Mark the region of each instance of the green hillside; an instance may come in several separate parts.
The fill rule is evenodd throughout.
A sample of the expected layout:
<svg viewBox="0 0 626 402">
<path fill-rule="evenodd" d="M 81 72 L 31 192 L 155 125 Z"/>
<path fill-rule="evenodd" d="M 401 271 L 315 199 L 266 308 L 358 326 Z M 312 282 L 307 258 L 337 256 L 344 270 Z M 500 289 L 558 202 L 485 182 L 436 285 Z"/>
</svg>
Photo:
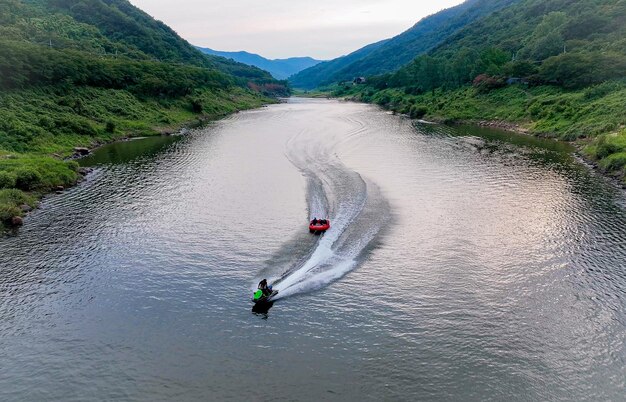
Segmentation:
<svg viewBox="0 0 626 402">
<path fill-rule="evenodd" d="M 23 213 L 19 205 L 32 203 L 38 195 L 60 186 L 72 185 L 79 177 L 76 163 L 63 160 L 72 154 L 74 147 L 89 147 L 120 138 L 137 135 L 152 135 L 173 130 L 185 122 L 214 119 L 239 110 L 258 106 L 271 100 L 267 96 L 288 95 L 288 89 L 284 83 L 275 80 L 265 71 L 226 59 L 202 54 L 165 25 L 155 20 L 125 0 L 3 0 L 0 4 L 0 139 L 0 225 Z"/>
<path fill-rule="evenodd" d="M 432 118 L 474 120 L 506 120 L 521 124 L 532 132 L 572 140 L 613 133 L 609 137 L 597 140 L 585 149 L 587 154 L 600 160 L 600 165 L 616 172 L 623 171 L 626 160 L 626 141 L 614 138 L 623 136 L 626 123 L 626 2 L 622 0 L 525 0 L 476 21 L 447 38 L 442 44 L 393 73 L 370 77 L 364 86 L 340 88 L 336 94 L 350 94 L 361 100 L 375 102 L 391 109 L 417 117 L 425 115 Z"/>
<path fill-rule="evenodd" d="M 568 0 L 526 0 L 478 21 L 453 35 L 426 55 L 420 56 L 394 74 L 380 77 L 385 85 L 396 87 L 413 87 L 416 91 L 442 87 L 450 88 L 470 83 L 481 74 L 496 77 L 513 76 L 541 84 L 549 83 L 568 88 L 582 87 L 611 79 L 623 77 L 626 68 L 626 2 L 619 0 L 576 1 Z"/>
<path fill-rule="evenodd" d="M 331 82 L 333 82 L 332 78 L 336 72 L 363 58 L 385 44 L 389 40 L 385 40 L 369 45 L 349 54 L 330 61 L 322 62 L 314 66 L 308 68 L 294 75 L 289 78 L 290 83 L 296 88 L 305 89 L 312 89 L 322 85 L 326 85 Z"/>
<path fill-rule="evenodd" d="M 408 30 L 390 39 L 367 46 L 354 52 L 349 55 L 309 68 L 290 78 L 292 85 L 297 88 L 310 89 L 320 86 L 342 81 L 351 80 L 355 77 L 373 75 L 395 71 L 412 60 L 418 55 L 425 53 L 442 42 L 448 36 L 470 23 L 495 11 L 519 1 L 520 0 L 468 0 L 460 5 L 442 11 L 421 20 Z"/>
</svg>

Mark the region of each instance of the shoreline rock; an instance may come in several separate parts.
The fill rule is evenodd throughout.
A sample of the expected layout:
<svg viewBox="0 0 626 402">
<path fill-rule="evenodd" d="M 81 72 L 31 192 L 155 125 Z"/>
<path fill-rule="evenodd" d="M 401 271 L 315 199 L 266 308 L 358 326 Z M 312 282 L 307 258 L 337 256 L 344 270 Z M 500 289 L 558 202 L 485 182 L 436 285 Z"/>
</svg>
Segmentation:
<svg viewBox="0 0 626 402">
<path fill-rule="evenodd" d="M 74 147 L 74 153 L 75 155 L 84 156 L 89 155 L 91 152 L 89 148 L 83 147 Z"/>
<path fill-rule="evenodd" d="M 531 135 L 536 136 L 533 134 L 531 134 L 529 130 L 519 125 L 514 123 L 501 120 L 479 120 L 481 121 L 470 123 L 471 124 L 475 124 L 482 127 L 487 127 L 505 130 L 508 131 L 515 132 L 520 134 Z"/>
<path fill-rule="evenodd" d="M 85 176 L 92 172 L 93 172 L 94 169 L 93 168 L 85 167 L 81 167 L 78 169 L 78 173 L 82 176 Z"/>
</svg>

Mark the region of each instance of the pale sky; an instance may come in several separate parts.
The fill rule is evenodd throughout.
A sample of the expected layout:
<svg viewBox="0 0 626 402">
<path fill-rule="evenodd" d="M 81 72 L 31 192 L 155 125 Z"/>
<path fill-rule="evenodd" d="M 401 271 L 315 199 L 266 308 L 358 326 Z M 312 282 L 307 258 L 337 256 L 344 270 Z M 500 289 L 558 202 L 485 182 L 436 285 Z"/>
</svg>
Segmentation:
<svg viewBox="0 0 626 402">
<path fill-rule="evenodd" d="M 228 0 L 224 1 L 208 0 L 129 0 L 135 5 L 155 18 L 164 22 L 192 44 L 223 51 L 235 51 L 244 50 L 270 58 L 284 58 L 298 56 L 309 56 L 321 59 L 331 59 L 351 52 L 365 45 L 394 36 L 409 28 L 422 18 L 445 8 L 460 4 L 464 0 L 336 0 Z"/>
</svg>

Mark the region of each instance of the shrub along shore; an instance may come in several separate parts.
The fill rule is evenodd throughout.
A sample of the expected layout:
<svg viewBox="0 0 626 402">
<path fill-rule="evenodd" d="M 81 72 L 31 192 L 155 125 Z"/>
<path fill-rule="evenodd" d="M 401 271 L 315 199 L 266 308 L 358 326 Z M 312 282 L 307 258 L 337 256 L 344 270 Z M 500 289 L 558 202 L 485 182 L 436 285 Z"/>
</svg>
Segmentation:
<svg viewBox="0 0 626 402">
<path fill-rule="evenodd" d="M 367 85 L 340 85 L 328 90 L 335 97 L 376 104 L 386 109 L 417 119 L 424 119 L 445 123 L 462 122 L 493 125 L 503 128 L 533 135 L 572 142 L 580 151 L 581 156 L 594 164 L 603 173 L 618 180 L 626 188 L 626 81 L 614 80 L 581 89 L 567 89 L 550 85 L 534 86 L 516 84 L 487 90 L 475 85 L 468 85 L 455 89 L 448 90 L 440 88 L 418 94 L 413 94 L 401 88 L 393 88 L 378 90 Z"/>
<path fill-rule="evenodd" d="M 161 135 L 175 132 L 186 125 L 196 125 L 215 120 L 237 111 L 259 107 L 276 100 L 240 87 L 233 87 L 226 89 L 197 89 L 189 96 L 177 98 L 151 98 L 141 99 L 124 90 L 85 87 L 79 88 L 66 88 L 55 86 L 0 93 L 0 232 L 21 224 L 23 216 L 37 206 L 38 200 L 47 193 L 64 189 L 77 183 L 86 172 L 80 169 L 78 163 L 71 159 L 77 147 L 90 149 L 106 143 L 132 137 Z"/>
</svg>

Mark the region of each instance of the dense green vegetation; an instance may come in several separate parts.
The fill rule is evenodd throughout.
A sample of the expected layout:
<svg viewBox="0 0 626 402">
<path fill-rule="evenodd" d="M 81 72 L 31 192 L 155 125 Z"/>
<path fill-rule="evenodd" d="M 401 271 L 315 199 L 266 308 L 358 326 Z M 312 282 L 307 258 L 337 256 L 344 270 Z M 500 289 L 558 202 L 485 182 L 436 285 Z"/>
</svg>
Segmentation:
<svg viewBox="0 0 626 402">
<path fill-rule="evenodd" d="M 585 141 L 589 138 L 597 138 L 584 148 L 585 154 L 598 160 L 601 169 L 623 176 L 626 168 L 625 146 L 626 140 L 626 26 L 626 2 L 622 0 L 523 0 L 478 20 L 457 31 L 428 53 L 419 56 L 396 72 L 368 77 L 366 85 L 338 85 L 334 94 L 375 103 L 415 118 L 427 117 L 443 120 L 498 120 L 514 122 L 537 134 L 553 136 L 563 139 Z"/>
<path fill-rule="evenodd" d="M 516 77 L 532 85 L 549 84 L 567 88 L 579 88 L 613 79 L 623 78 L 626 68 L 626 2 L 619 0 L 572 1 L 568 0 L 525 0 L 484 18 L 460 30 L 428 54 L 419 56 L 409 64 L 394 73 L 373 78 L 371 84 L 380 89 L 392 87 L 404 87 L 415 93 L 426 91 L 441 87 L 449 89 L 472 83 L 485 90 L 504 86 L 508 77 Z"/>
<path fill-rule="evenodd" d="M 460 5 L 445 10 L 421 20 L 408 30 L 390 39 L 367 46 L 348 55 L 305 70 L 289 79 L 296 88 L 310 89 L 335 82 L 350 80 L 356 77 L 367 76 L 395 71 L 412 60 L 418 55 L 425 53 L 441 43 L 443 39 L 476 20 L 520 0 L 468 0 Z"/>
<path fill-rule="evenodd" d="M 567 140 L 573 140 L 583 137 L 589 137 L 613 131 L 626 124 L 626 116 L 624 112 L 624 104 L 626 97 L 626 83 L 611 81 L 580 90 L 572 90 L 551 86 L 528 87 L 521 85 L 513 85 L 487 92 L 468 86 L 464 86 L 454 90 L 438 89 L 420 94 L 411 94 L 396 88 L 378 91 L 372 88 L 355 87 L 339 88 L 333 93 L 337 96 L 351 97 L 357 100 L 374 103 L 399 113 L 406 114 L 414 118 L 427 118 L 440 121 L 468 121 L 485 120 L 513 122 L 535 133 Z"/>
<path fill-rule="evenodd" d="M 610 173 L 623 178 L 626 184 L 626 129 L 621 129 L 623 130 L 597 137 L 591 144 L 584 148 L 584 152 L 589 156 L 598 161 L 600 168 Z"/>
<path fill-rule="evenodd" d="M 77 88 L 42 87 L 33 89 L 0 94 L 0 149 L 12 153 L 31 153 L 66 156 L 71 154 L 75 146 L 86 147 L 124 137 L 153 135 L 170 130 L 188 121 L 215 119 L 235 111 L 259 106 L 269 99 L 242 88 L 216 89 L 196 89 L 185 97 L 138 98 L 129 91 L 88 87 Z"/>
<path fill-rule="evenodd" d="M 74 184 L 80 177 L 77 163 L 65 159 L 73 153 L 74 147 L 90 147 L 124 137 L 168 132 L 187 122 L 214 119 L 235 111 L 259 106 L 271 100 L 268 96 L 286 95 L 290 92 L 284 82 L 276 81 L 265 71 L 218 57 L 204 55 L 162 23 L 154 20 L 125 0 L 5 0 L 0 3 L 0 140 L 0 229 L 33 205 L 35 197 L 48 191 Z"/>
</svg>

